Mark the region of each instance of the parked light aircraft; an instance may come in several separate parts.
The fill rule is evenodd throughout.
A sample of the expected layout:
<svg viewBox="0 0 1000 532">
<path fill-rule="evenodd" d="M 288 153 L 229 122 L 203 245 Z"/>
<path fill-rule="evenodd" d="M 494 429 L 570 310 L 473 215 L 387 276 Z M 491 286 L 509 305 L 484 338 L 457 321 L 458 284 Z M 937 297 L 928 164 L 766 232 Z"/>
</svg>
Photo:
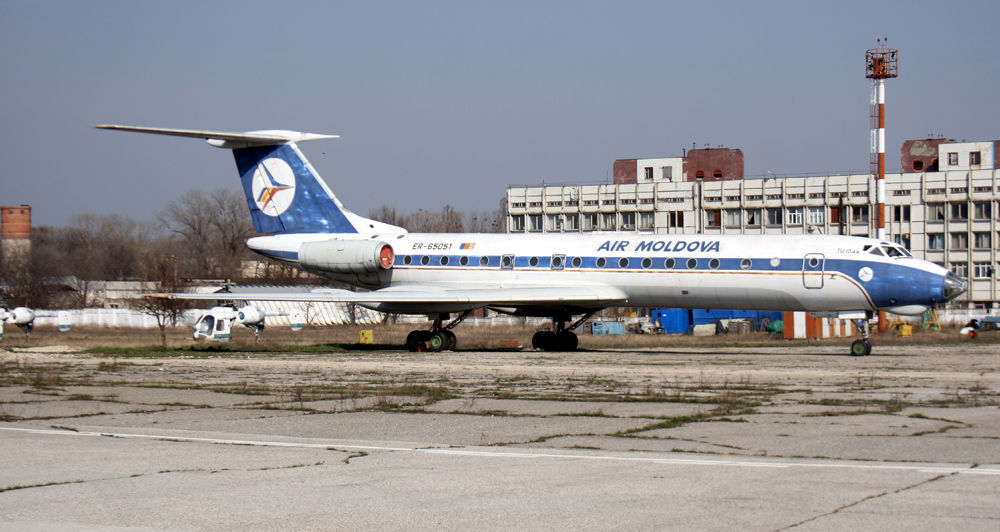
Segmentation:
<svg viewBox="0 0 1000 532">
<path fill-rule="evenodd" d="M 409 233 L 404 229 L 358 216 L 345 208 L 299 150 L 297 143 L 337 136 L 275 130 L 235 133 L 106 125 L 97 128 L 197 138 L 233 152 L 256 232 L 268 234 L 247 239 L 248 247 L 260 254 L 369 291 L 322 289 L 306 294 L 244 294 L 246 299 L 353 302 L 385 313 L 426 314 L 433 321 L 429 330 L 412 330 L 407 339 L 408 348 L 451 349 L 457 344 L 453 328 L 475 309 L 486 307 L 513 315 L 550 317 L 553 329 L 535 333 L 532 346 L 548 350 L 573 350 L 578 346 L 574 330 L 598 310 L 614 306 L 803 311 L 859 320 L 862 337 L 851 345 L 852 355 L 869 355 L 868 323 L 874 312 L 882 310 L 899 314 L 918 314 L 931 306 L 951 300 L 966 290 L 966 282 L 941 266 L 915 258 L 898 245 L 869 238 L 828 235 L 668 235 L 632 233 L 528 234 Z M 213 300 L 213 294 L 172 294 L 177 298 Z"/>
</svg>

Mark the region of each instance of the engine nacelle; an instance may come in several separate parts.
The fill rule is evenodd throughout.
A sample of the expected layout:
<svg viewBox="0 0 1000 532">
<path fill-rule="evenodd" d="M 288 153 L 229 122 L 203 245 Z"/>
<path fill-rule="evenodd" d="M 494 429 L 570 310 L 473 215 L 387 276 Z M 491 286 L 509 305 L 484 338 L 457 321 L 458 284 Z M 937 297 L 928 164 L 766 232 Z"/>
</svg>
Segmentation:
<svg viewBox="0 0 1000 532">
<path fill-rule="evenodd" d="M 251 326 L 263 324 L 266 314 L 259 309 L 251 305 L 240 308 L 237 315 L 237 321 L 241 324 Z"/>
<path fill-rule="evenodd" d="M 31 309 L 24 307 L 17 307 L 8 312 L 8 321 L 16 325 L 23 327 L 30 325 L 35 320 L 35 314 Z"/>
<path fill-rule="evenodd" d="M 307 270 L 323 272 L 355 274 L 376 272 L 391 269 L 395 255 L 392 248 L 387 242 L 368 240 L 347 240 L 331 239 L 331 240 L 303 243 L 300 247 L 298 256 L 300 265 Z"/>
</svg>

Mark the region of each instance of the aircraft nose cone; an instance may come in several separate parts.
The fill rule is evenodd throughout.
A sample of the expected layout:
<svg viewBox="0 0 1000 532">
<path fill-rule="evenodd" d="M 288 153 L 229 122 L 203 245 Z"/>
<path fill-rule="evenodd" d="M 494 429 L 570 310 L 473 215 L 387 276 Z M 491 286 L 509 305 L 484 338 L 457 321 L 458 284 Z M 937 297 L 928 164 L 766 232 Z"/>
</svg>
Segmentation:
<svg viewBox="0 0 1000 532">
<path fill-rule="evenodd" d="M 966 291 L 968 284 L 966 280 L 962 279 L 950 271 L 943 281 L 943 294 L 946 300 L 951 300 L 957 297 Z"/>
</svg>

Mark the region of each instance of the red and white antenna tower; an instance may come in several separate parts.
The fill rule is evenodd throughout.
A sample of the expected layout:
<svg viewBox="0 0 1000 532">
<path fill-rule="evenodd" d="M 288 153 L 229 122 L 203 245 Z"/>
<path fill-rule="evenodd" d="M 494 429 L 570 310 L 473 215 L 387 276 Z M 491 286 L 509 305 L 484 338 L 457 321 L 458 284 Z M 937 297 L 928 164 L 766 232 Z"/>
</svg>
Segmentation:
<svg viewBox="0 0 1000 532">
<path fill-rule="evenodd" d="M 871 172 L 876 181 L 876 201 L 875 224 L 877 238 L 885 241 L 885 187 L 884 183 L 885 169 L 885 93 L 884 84 L 886 79 L 898 77 L 898 49 L 887 48 L 887 38 L 881 38 L 877 40 L 877 47 L 866 50 L 866 78 L 872 79 L 871 92 Z"/>
</svg>

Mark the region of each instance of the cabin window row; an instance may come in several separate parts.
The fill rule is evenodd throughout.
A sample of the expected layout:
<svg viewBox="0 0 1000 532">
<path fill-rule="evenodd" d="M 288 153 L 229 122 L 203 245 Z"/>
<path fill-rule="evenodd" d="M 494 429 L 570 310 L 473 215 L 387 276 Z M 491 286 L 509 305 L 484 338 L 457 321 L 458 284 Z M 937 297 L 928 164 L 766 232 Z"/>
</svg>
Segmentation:
<svg viewBox="0 0 1000 532">
<path fill-rule="evenodd" d="M 719 269 L 722 264 L 719 258 L 704 259 L 692 258 L 678 260 L 674 258 L 656 259 L 646 257 L 641 259 L 624 257 L 616 258 L 598 257 L 592 261 L 593 267 L 600 269 L 616 268 L 627 269 L 636 265 L 642 269 L 696 269 L 702 264 L 713 270 Z M 592 260 L 586 260 L 582 257 L 574 257 L 568 258 L 564 255 L 554 255 L 550 257 L 529 256 L 520 266 L 532 268 L 545 267 L 555 270 L 560 270 L 567 267 L 578 268 L 590 266 Z M 433 265 L 448 266 L 453 264 L 454 258 L 446 255 L 435 258 L 425 255 L 421 256 L 403 255 L 399 260 L 402 265 L 409 266 L 413 265 L 428 266 Z M 503 269 L 511 269 L 517 266 L 517 257 L 513 255 L 503 255 L 499 257 L 480 256 L 476 262 L 480 267 L 499 267 Z M 752 268 L 753 261 L 747 257 L 739 261 L 739 269 L 748 270 Z M 472 261 L 469 256 L 459 256 L 454 262 L 461 266 L 468 266 Z"/>
</svg>

